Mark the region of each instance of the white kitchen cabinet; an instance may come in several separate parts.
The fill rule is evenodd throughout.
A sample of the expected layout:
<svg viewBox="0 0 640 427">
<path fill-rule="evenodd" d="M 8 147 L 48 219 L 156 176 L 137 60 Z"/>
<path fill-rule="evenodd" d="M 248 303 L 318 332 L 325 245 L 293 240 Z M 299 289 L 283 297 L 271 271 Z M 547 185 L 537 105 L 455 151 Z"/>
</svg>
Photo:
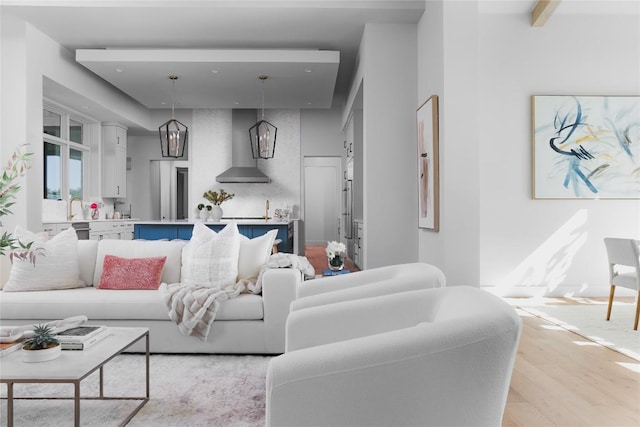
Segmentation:
<svg viewBox="0 0 640 427">
<path fill-rule="evenodd" d="M 364 269 L 364 254 L 363 250 L 364 244 L 364 226 L 362 222 L 358 220 L 354 220 L 354 231 L 353 254 L 353 261 L 360 269 Z"/>
<path fill-rule="evenodd" d="M 50 238 L 51 238 L 57 234 L 57 225 L 59 224 L 51 223 L 47 223 L 43 224 L 42 232 L 48 233 L 47 234 L 49 239 Z"/>
<path fill-rule="evenodd" d="M 345 157 L 345 161 L 347 162 L 354 157 L 355 132 L 354 125 L 354 118 L 352 113 L 348 119 L 345 129 L 345 139 L 344 143 Z"/>
<path fill-rule="evenodd" d="M 92 240 L 115 239 L 132 240 L 134 233 L 134 226 L 132 222 L 126 221 L 98 221 L 96 222 L 90 222 L 90 229 L 89 238 Z"/>
<path fill-rule="evenodd" d="M 49 238 L 53 237 L 59 233 L 67 229 L 72 227 L 72 223 L 68 222 L 64 222 L 60 223 L 43 223 L 42 231 L 47 233 Z"/>
<path fill-rule="evenodd" d="M 102 197 L 122 198 L 126 197 L 126 169 L 127 147 L 127 129 L 119 124 L 103 124 L 102 129 L 101 154 L 102 176 Z"/>
<path fill-rule="evenodd" d="M 124 240 L 132 240 L 134 236 L 134 227 L 133 223 L 129 222 L 118 222 L 117 225 L 118 225 L 117 230 L 114 231 L 118 236 L 119 239 Z"/>
</svg>

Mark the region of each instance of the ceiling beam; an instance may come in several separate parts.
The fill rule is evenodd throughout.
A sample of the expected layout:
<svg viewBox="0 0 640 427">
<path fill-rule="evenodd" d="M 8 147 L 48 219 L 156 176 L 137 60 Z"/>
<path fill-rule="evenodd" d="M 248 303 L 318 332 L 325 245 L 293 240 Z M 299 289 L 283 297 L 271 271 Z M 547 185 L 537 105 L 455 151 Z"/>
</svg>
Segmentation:
<svg viewBox="0 0 640 427">
<path fill-rule="evenodd" d="M 531 26 L 536 27 L 543 27 L 558 6 L 561 0 L 539 0 L 533 10 L 531 14 Z"/>
</svg>

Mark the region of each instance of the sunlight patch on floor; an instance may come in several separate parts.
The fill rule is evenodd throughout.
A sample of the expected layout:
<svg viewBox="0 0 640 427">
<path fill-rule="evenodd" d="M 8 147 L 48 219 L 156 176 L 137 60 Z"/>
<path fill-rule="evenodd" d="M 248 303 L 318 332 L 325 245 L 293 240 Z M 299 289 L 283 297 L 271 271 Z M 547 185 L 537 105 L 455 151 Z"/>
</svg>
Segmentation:
<svg viewBox="0 0 640 427">
<path fill-rule="evenodd" d="M 556 325 L 540 325 L 541 328 L 549 330 L 562 331 L 566 331 L 566 329 Z"/>
<path fill-rule="evenodd" d="M 617 364 L 631 371 L 636 373 L 640 373 L 640 363 L 633 363 L 621 362 L 617 362 Z"/>
<path fill-rule="evenodd" d="M 591 346 L 600 347 L 600 345 L 598 343 L 590 341 L 573 341 L 573 344 L 580 346 Z"/>
</svg>

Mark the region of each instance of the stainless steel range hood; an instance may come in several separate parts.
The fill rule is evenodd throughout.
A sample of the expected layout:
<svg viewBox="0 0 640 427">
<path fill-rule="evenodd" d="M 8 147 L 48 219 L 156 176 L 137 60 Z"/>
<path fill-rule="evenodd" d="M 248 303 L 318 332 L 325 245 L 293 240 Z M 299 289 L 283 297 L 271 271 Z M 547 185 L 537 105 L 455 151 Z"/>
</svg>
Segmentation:
<svg viewBox="0 0 640 427">
<path fill-rule="evenodd" d="M 257 168 L 257 160 L 252 157 L 249 135 L 249 130 L 258 120 L 256 110 L 245 109 L 241 110 L 232 110 L 232 166 L 228 169 L 216 177 L 216 181 L 222 183 L 270 183 L 270 178 Z"/>
</svg>

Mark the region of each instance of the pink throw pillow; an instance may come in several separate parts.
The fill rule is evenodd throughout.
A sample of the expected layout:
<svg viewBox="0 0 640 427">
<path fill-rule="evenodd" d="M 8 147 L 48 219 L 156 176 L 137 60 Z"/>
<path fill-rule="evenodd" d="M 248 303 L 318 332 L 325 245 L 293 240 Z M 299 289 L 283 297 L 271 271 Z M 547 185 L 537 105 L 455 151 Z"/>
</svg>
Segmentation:
<svg viewBox="0 0 640 427">
<path fill-rule="evenodd" d="M 166 256 L 145 258 L 122 258 L 111 255 L 105 255 L 102 273 L 98 289 L 134 289 L 157 290 L 160 284 L 163 268 L 166 260 Z"/>
</svg>

